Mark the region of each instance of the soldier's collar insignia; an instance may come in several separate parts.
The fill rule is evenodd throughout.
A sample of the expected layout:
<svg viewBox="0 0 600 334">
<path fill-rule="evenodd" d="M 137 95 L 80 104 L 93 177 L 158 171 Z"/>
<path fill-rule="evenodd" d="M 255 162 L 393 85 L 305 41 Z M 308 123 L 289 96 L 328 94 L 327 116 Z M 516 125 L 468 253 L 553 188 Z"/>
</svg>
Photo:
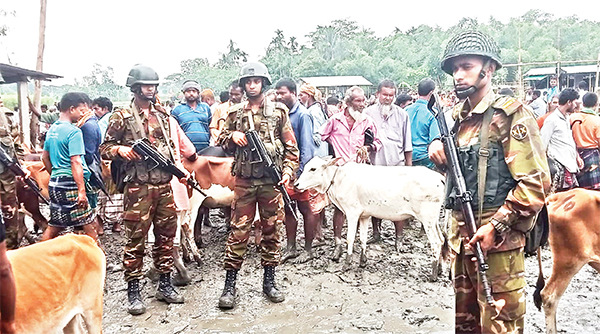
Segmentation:
<svg viewBox="0 0 600 334">
<path fill-rule="evenodd" d="M 528 130 L 526 126 L 523 124 L 516 124 L 512 127 L 510 132 L 512 137 L 518 140 L 522 140 L 526 138 L 528 134 Z"/>
</svg>

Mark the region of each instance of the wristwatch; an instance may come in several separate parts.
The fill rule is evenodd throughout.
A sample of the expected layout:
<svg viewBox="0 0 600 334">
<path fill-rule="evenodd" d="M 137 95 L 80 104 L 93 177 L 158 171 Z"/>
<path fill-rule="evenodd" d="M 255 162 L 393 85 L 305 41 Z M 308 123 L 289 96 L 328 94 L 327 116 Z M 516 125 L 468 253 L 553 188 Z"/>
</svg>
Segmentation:
<svg viewBox="0 0 600 334">
<path fill-rule="evenodd" d="M 510 229 L 510 227 L 503 223 L 498 221 L 498 220 L 492 218 L 491 220 L 490 218 L 490 223 L 492 224 L 497 233 L 498 233 L 501 235 L 503 235 L 507 233 Z"/>
</svg>

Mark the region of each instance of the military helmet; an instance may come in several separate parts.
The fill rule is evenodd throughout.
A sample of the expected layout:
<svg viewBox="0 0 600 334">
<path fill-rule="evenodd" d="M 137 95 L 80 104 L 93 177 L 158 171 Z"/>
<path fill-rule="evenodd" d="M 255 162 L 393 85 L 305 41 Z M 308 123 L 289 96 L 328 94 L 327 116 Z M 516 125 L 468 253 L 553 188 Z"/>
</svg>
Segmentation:
<svg viewBox="0 0 600 334">
<path fill-rule="evenodd" d="M 240 72 L 239 82 L 240 86 L 243 86 L 242 79 L 253 77 L 261 77 L 265 79 L 267 85 L 271 85 L 271 78 L 268 71 L 267 67 L 263 64 L 259 62 L 250 62 L 243 65 Z"/>
<path fill-rule="evenodd" d="M 500 69 L 502 65 L 500 58 L 500 49 L 494 40 L 484 33 L 477 31 L 467 31 L 454 36 L 448 43 L 441 64 L 441 68 L 448 74 L 452 75 L 453 71 L 451 65 L 450 60 L 458 56 L 465 55 L 477 55 L 487 57 L 496 62 L 496 69 Z"/>
<path fill-rule="evenodd" d="M 147 85 L 159 85 L 159 77 L 157 73 L 151 68 L 145 65 L 137 64 L 130 71 L 127 78 L 126 85 L 128 88 L 136 84 Z"/>
</svg>

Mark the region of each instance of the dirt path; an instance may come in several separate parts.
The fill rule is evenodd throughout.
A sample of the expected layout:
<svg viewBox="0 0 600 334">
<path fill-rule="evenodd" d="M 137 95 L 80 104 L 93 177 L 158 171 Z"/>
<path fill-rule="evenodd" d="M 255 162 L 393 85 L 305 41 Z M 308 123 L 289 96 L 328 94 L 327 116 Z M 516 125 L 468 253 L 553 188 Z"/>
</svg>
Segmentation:
<svg viewBox="0 0 600 334">
<path fill-rule="evenodd" d="M 430 250 L 417 222 L 407 227 L 402 254 L 394 252 L 392 223 L 384 222 L 384 243 L 370 246 L 368 253 L 369 263 L 365 269 L 358 268 L 358 254 L 349 269 L 329 259 L 333 242 L 330 228 L 325 229 L 325 244 L 316 249 L 319 258 L 307 264 L 284 264 L 278 268 L 277 279 L 286 296 L 286 301 L 280 304 L 270 304 L 262 294 L 262 272 L 259 258 L 253 246 L 238 279 L 238 305 L 231 311 L 223 312 L 216 307 L 223 286 L 224 272 L 221 267 L 226 232 L 221 219 L 211 217 L 221 228 L 205 228 L 204 239 L 208 246 L 201 249 L 204 263 L 200 268 L 194 264 L 188 265 L 194 282 L 180 290 L 186 298 L 186 304 L 169 306 L 154 299 L 155 285 L 146 279 L 143 291 L 148 307 L 147 313 L 135 318 L 126 312 L 126 286 L 121 271 L 112 271 L 119 264 L 124 240 L 121 236 L 107 235 L 103 237 L 108 253 L 109 270 L 106 283 L 104 318 L 104 333 L 363 333 L 453 333 L 453 293 L 446 271 L 436 283 L 427 282 L 427 276 L 430 271 Z M 558 327 L 564 333 L 600 333 L 600 276 L 590 268 L 585 267 L 573 280 L 559 306 Z M 526 333 L 542 333 L 545 327 L 543 313 L 536 310 L 531 297 L 537 275 L 537 258 L 527 258 L 527 321 Z M 551 264 L 549 250 L 544 250 L 545 273 L 549 276 Z"/>
</svg>

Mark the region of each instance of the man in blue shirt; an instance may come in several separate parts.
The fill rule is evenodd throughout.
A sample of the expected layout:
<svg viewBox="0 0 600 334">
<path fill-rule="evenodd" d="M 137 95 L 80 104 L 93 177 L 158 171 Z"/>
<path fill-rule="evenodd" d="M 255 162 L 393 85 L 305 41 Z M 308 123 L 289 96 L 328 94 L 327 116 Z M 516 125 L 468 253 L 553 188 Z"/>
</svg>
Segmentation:
<svg viewBox="0 0 600 334">
<path fill-rule="evenodd" d="M 98 124 L 100 131 L 101 138 L 101 142 L 103 141 L 105 136 L 108 125 L 108 120 L 112 114 L 113 106 L 111 100 L 106 97 L 99 97 L 94 99 L 92 103 L 92 109 L 97 119 Z"/>
<path fill-rule="evenodd" d="M 103 227 L 105 222 L 112 226 L 112 231 L 118 233 L 121 231 L 121 224 L 123 213 L 123 194 L 113 190 L 115 187 L 111 180 L 104 180 L 107 188 L 110 194 L 110 201 L 109 197 L 102 193 L 98 193 L 98 210 L 97 214 L 99 219 L 99 232 L 103 231 Z M 103 141 L 108 127 L 109 120 L 113 113 L 113 103 L 108 97 L 98 97 L 92 101 L 92 109 L 98 119 L 98 126 L 100 130 L 100 145 Z M 101 160 L 98 161 L 102 164 Z"/>
<path fill-rule="evenodd" d="M 86 94 L 72 92 L 64 95 L 61 100 L 59 120 L 55 122 L 47 132 L 42 160 L 46 169 L 51 172 L 49 185 L 51 217 L 48 227 L 42 236 L 42 240 L 47 240 L 56 237 L 64 228 L 81 226 L 85 233 L 96 240 L 97 233 L 92 223 L 94 218 L 86 193 L 86 182 L 89 178 L 90 174 L 84 158 L 85 152 L 82 131 L 72 124 L 80 119 L 82 114 L 88 111 L 91 101 Z"/>
<path fill-rule="evenodd" d="M 416 102 L 405 109 L 409 116 L 411 126 L 412 148 L 413 146 L 412 157 L 412 162 L 413 166 L 425 166 L 431 169 L 435 169 L 435 164 L 429 160 L 428 153 L 428 145 L 435 139 L 440 137 L 439 129 L 435 118 L 431 112 L 427 109 L 427 104 L 435 88 L 435 83 L 432 79 L 426 78 L 419 82 L 418 87 L 419 98 Z"/>
<path fill-rule="evenodd" d="M 195 146 L 197 152 L 209 146 L 210 138 L 209 126 L 211 122 L 212 115 L 209 107 L 205 102 L 199 102 L 200 86 L 195 80 L 188 80 L 184 82 L 182 89 L 186 102 L 176 107 L 172 112 L 173 115 L 185 133 Z"/>
<path fill-rule="evenodd" d="M 291 198 L 296 200 L 298 208 L 304 218 L 305 246 L 306 252 L 299 257 L 296 247 L 296 240 L 298 223 L 290 212 L 286 209 L 285 220 L 287 243 L 286 251 L 282 258 L 282 262 L 298 257 L 294 263 L 302 263 L 314 258 L 314 254 L 312 250 L 312 244 L 320 218 L 324 201 L 323 195 L 308 191 L 301 192 L 290 186 L 288 192 Z M 288 107 L 290 120 L 298 146 L 300 154 L 299 161 L 298 177 L 300 176 L 306 163 L 312 159 L 315 155 L 316 147 L 313 137 L 313 118 L 308 110 L 299 101 L 297 95 L 297 86 L 293 80 L 285 78 L 276 83 L 276 97 L 277 101 L 283 103 Z"/>
</svg>

